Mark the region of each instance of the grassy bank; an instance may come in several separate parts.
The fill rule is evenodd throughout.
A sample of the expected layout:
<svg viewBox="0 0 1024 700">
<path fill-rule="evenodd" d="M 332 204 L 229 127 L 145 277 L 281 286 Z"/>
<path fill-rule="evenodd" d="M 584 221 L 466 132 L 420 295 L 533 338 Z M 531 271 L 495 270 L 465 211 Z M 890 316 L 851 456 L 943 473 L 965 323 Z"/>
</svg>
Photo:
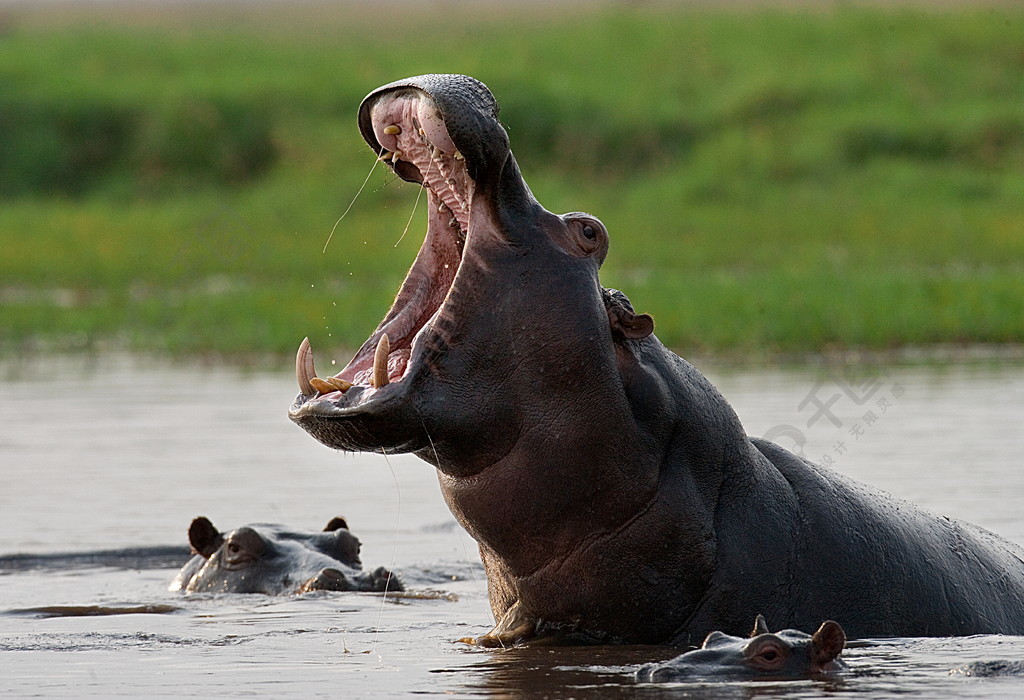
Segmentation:
<svg viewBox="0 0 1024 700">
<path fill-rule="evenodd" d="M 305 334 L 322 349 L 357 346 L 381 318 L 422 238 L 424 211 L 415 212 L 409 234 L 399 240 L 416 198 L 416 189 L 377 172 L 327 248 L 323 243 L 374 161 L 355 130 L 354 113 L 364 93 L 395 78 L 426 72 L 465 72 L 485 80 L 498 97 L 516 155 L 538 199 L 555 211 L 585 209 L 605 220 L 613 239 L 602 281 L 626 291 L 639 309 L 653 313 L 661 339 L 685 352 L 807 352 L 839 347 L 890 348 L 914 343 L 1024 343 L 1024 10 L 978 8 L 933 12 L 848 8 L 834 11 L 607 9 L 568 14 L 436 17 L 407 8 L 388 23 L 335 8 L 204 17 L 198 11 L 63 21 L 24 11 L 5 17 L 0 67 L 0 352 L 12 353 L 39 346 L 73 350 L 106 345 L 177 354 L 291 352 Z"/>
</svg>

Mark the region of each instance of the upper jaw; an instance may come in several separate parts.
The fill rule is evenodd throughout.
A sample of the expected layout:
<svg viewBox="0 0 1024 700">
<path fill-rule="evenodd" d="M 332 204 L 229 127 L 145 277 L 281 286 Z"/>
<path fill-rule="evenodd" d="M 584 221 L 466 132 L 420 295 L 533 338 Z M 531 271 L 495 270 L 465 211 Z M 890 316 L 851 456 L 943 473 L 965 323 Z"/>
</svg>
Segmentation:
<svg viewBox="0 0 1024 700">
<path fill-rule="evenodd" d="M 473 213 L 479 199 L 477 183 L 470 175 L 474 163 L 458 149 L 441 106 L 432 95 L 404 82 L 389 89 L 383 88 L 369 95 L 360 109 L 360 125 L 368 141 L 383 161 L 404 179 L 423 185 L 428 198 L 428 226 L 425 240 L 390 311 L 344 369 L 332 376 L 317 378 L 308 339 L 302 342 L 296 357 L 296 374 L 300 392 L 289 412 L 292 419 L 308 428 L 307 420 L 341 418 L 368 411 L 371 405 L 378 409 L 406 392 L 410 377 L 422 369 L 421 342 L 446 299 L 460 267 L 463 251 L 472 230 Z M 458 139 L 460 145 L 473 143 L 463 132 Z"/>
<path fill-rule="evenodd" d="M 379 154 L 383 146 L 375 117 L 381 103 L 395 95 L 420 95 L 432 105 L 432 114 L 424 112 L 425 122 L 420 124 L 433 139 L 434 145 L 445 148 L 445 138 L 434 138 L 436 131 L 431 127 L 440 122 L 447 133 L 449 143 L 465 157 L 469 176 L 480 186 L 498 170 L 510 153 L 508 136 L 498 119 L 498 104 L 488 88 L 481 82 L 468 76 L 448 74 L 430 74 L 403 79 L 378 88 L 365 97 L 359 109 L 359 128 L 369 147 Z M 403 178 L 410 179 L 408 169 L 400 165 L 395 171 Z"/>
</svg>

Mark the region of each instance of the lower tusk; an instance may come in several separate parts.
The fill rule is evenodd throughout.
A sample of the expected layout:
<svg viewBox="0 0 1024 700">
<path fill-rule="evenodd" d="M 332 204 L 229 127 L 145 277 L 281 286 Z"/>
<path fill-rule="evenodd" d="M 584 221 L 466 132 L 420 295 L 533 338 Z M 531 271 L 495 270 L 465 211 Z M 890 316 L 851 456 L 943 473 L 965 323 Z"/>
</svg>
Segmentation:
<svg viewBox="0 0 1024 700">
<path fill-rule="evenodd" d="M 312 351 L 308 337 L 302 341 L 297 352 L 296 359 L 296 376 L 300 392 L 304 395 L 311 395 L 316 392 L 310 380 L 316 378 Z"/>
<path fill-rule="evenodd" d="M 382 334 L 375 352 L 373 370 L 371 381 L 371 386 L 375 388 L 380 388 L 385 386 L 389 383 L 388 368 L 388 356 L 390 353 L 390 344 L 388 336 L 384 333 Z"/>
</svg>

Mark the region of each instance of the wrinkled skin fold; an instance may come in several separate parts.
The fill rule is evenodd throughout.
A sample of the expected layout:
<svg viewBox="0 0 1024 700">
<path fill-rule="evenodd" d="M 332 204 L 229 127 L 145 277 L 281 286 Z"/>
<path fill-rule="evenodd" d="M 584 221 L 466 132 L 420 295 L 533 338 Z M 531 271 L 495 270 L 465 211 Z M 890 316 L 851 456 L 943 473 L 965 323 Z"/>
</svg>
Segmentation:
<svg viewBox="0 0 1024 700">
<path fill-rule="evenodd" d="M 389 312 L 346 367 L 334 377 L 317 378 L 307 342 L 296 359 L 300 393 L 290 410 L 290 418 L 324 444 L 344 451 L 412 452 L 437 468 L 443 495 L 457 519 L 479 543 L 497 625 L 481 644 L 517 643 L 548 634 L 581 641 L 695 645 L 712 629 L 740 636 L 758 612 L 782 627 L 812 630 L 822 619 L 839 619 L 851 637 L 1024 633 L 1024 551 L 976 526 L 941 518 L 797 457 L 772 443 L 747 437 L 733 409 L 700 372 L 659 343 L 649 316 L 636 313 L 623 293 L 601 287 L 597 273 L 608 249 L 608 233 L 598 219 L 585 213 L 556 215 L 541 207 L 521 176 L 491 92 L 467 76 L 427 75 L 387 84 L 369 94 L 359 109 L 359 127 L 370 148 L 402 178 L 425 187 L 429 224 L 423 244 Z"/>
</svg>

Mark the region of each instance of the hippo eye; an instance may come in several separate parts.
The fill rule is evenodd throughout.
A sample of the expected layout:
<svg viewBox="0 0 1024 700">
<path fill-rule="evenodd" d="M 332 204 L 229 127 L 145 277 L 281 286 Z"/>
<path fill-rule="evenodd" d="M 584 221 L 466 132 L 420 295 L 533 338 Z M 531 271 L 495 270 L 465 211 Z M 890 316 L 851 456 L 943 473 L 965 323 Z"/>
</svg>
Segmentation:
<svg viewBox="0 0 1024 700">
<path fill-rule="evenodd" d="M 597 257 L 599 265 L 603 261 L 607 246 L 607 232 L 601 222 L 593 217 L 579 213 L 563 215 L 564 229 L 560 227 L 556 240 L 566 253 L 578 258 Z"/>
<path fill-rule="evenodd" d="M 752 644 L 745 650 L 745 654 L 753 668 L 771 672 L 781 666 L 789 657 L 789 653 L 784 645 L 776 639 L 767 643 L 761 642 Z M 762 635 L 759 639 L 771 635 Z"/>
<path fill-rule="evenodd" d="M 233 554 L 238 554 L 241 550 L 240 546 L 236 543 L 228 543 L 228 551 Z"/>
</svg>

